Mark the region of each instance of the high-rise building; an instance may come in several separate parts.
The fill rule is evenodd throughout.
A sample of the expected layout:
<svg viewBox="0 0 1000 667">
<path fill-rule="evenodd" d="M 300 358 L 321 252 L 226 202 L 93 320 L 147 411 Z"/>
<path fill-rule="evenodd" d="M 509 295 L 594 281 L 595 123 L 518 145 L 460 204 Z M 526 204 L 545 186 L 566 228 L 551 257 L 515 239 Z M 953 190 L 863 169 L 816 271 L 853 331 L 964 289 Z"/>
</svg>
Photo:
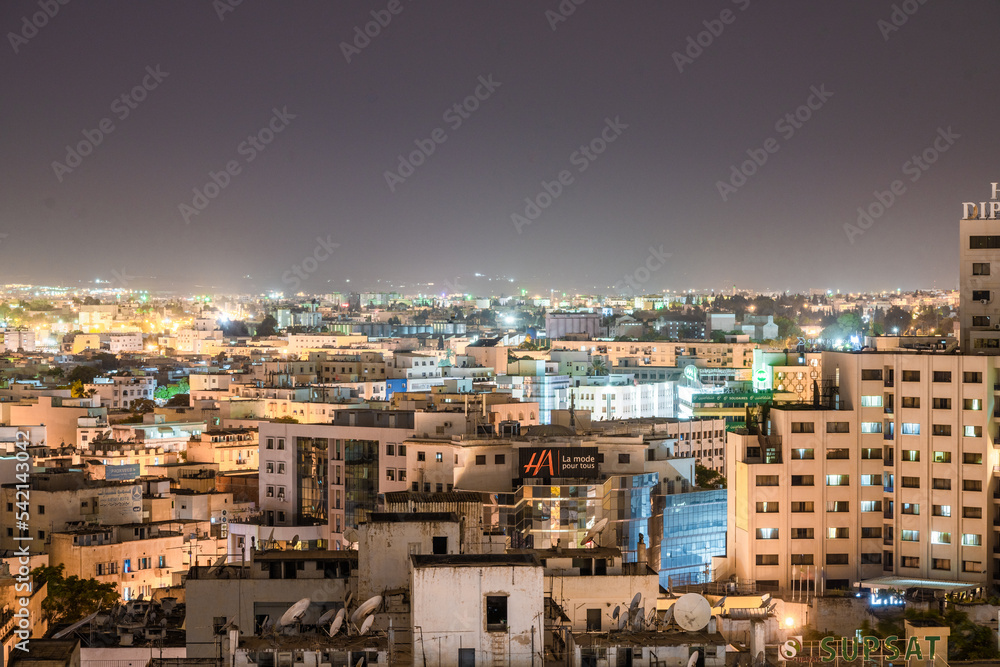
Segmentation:
<svg viewBox="0 0 1000 667">
<path fill-rule="evenodd" d="M 1000 510 L 996 498 L 1000 453 L 994 405 L 998 374 L 994 357 L 908 352 L 843 353 L 827 352 L 822 355 L 823 395 L 817 403 L 771 407 L 765 422 L 731 434 L 727 443 L 729 555 L 733 573 L 771 589 L 849 589 L 859 582 L 888 577 L 989 586 L 1000 577 L 1000 560 L 995 551 L 1000 545 Z"/>
<path fill-rule="evenodd" d="M 992 183 L 992 201 L 965 204 L 963 214 L 964 219 L 960 221 L 960 320 L 961 350 L 967 354 L 1000 354 L 1000 226 L 998 192 L 998 183 Z"/>
</svg>

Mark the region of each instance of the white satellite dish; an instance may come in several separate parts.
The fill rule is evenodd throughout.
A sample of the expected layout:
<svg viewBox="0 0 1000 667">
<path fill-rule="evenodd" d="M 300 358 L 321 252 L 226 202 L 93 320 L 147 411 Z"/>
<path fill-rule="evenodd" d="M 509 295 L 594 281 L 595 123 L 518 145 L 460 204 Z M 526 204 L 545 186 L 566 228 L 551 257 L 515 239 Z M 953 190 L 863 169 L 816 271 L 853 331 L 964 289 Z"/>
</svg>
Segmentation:
<svg viewBox="0 0 1000 667">
<path fill-rule="evenodd" d="M 689 593 L 680 597 L 673 605 L 673 617 L 678 626 L 689 632 L 699 632 L 707 626 L 711 617 L 711 606 L 707 599 L 696 593 Z"/>
<path fill-rule="evenodd" d="M 303 598 L 291 606 L 280 618 L 277 624 L 278 628 L 289 626 L 301 620 L 311 603 L 310 598 Z"/>
<path fill-rule="evenodd" d="M 353 591 L 349 590 L 345 598 L 345 608 L 350 605 L 351 602 L 353 598 Z"/>
<path fill-rule="evenodd" d="M 348 527 L 344 530 L 343 535 L 344 539 L 349 543 L 353 543 L 358 542 L 359 538 L 358 533 L 356 529 L 352 527 Z"/>
<path fill-rule="evenodd" d="M 357 625 L 360 619 L 369 614 L 379 607 L 382 601 L 382 595 L 376 595 L 362 603 L 353 613 L 350 619 L 352 624 Z"/>
<path fill-rule="evenodd" d="M 608 518 L 606 517 L 597 522 L 586 534 L 584 538 L 581 542 L 581 546 L 585 545 L 595 540 L 598 535 L 604 530 L 608 523 Z"/>
<path fill-rule="evenodd" d="M 337 613 L 331 625 L 329 630 L 329 634 L 331 637 L 337 634 L 343 625 L 346 614 L 346 609 L 341 608 Z"/>
<path fill-rule="evenodd" d="M 317 626 L 322 626 L 333 619 L 333 617 L 337 614 L 338 610 L 334 608 L 332 608 L 322 614 L 319 618 L 316 623 Z"/>
<path fill-rule="evenodd" d="M 359 635 L 365 635 L 374 623 L 375 617 L 373 616 L 368 616 L 363 623 L 359 630 Z"/>
</svg>

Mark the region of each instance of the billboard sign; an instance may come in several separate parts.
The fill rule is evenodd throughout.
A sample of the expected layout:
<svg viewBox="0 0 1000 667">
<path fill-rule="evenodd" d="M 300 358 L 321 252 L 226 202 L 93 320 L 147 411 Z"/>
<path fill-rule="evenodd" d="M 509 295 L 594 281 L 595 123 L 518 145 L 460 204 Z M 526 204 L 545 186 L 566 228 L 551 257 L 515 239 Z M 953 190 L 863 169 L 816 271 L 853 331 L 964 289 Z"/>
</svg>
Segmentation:
<svg viewBox="0 0 1000 667">
<path fill-rule="evenodd" d="M 594 478 L 598 477 L 598 447 L 527 447 L 519 449 L 519 477 L 528 478 L 567 477 Z"/>
<path fill-rule="evenodd" d="M 140 475 L 140 464 L 136 463 L 135 464 L 111 465 L 105 467 L 105 479 L 111 481 L 131 481 Z"/>
</svg>

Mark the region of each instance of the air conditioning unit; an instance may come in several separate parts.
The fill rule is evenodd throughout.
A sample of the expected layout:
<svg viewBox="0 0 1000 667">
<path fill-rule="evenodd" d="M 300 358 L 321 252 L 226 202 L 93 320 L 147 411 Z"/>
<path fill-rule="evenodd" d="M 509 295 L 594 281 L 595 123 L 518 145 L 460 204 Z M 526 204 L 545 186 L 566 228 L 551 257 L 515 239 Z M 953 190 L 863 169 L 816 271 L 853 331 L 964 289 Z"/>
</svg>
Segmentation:
<svg viewBox="0 0 1000 667">
<path fill-rule="evenodd" d="M 1000 323 L 994 325 L 995 330 L 1000 330 Z"/>
<path fill-rule="evenodd" d="M 983 305 L 987 305 L 989 301 L 988 299 L 981 299 L 980 302 Z"/>
</svg>

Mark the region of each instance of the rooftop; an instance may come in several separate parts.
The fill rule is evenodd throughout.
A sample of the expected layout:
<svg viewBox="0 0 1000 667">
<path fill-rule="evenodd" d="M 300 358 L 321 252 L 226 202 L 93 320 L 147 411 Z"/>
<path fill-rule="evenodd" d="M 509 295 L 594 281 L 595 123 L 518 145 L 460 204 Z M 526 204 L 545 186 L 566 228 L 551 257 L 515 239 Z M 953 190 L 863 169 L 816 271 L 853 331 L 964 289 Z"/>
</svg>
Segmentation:
<svg viewBox="0 0 1000 667">
<path fill-rule="evenodd" d="M 541 567 L 540 562 L 533 553 L 521 553 L 517 554 L 454 554 L 442 555 L 412 554 L 410 557 L 414 567 L 451 567 L 474 566 L 510 566 Z"/>
</svg>

